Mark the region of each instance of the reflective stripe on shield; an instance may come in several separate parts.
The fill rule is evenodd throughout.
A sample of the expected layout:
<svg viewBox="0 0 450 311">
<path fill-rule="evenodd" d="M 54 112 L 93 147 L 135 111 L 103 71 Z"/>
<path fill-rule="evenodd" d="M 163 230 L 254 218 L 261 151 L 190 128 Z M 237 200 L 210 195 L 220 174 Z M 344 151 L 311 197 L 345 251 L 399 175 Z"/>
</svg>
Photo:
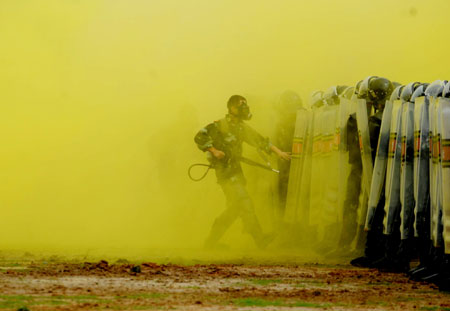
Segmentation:
<svg viewBox="0 0 450 311">
<path fill-rule="evenodd" d="M 430 201 L 429 197 L 430 193 L 429 181 L 430 183 L 429 168 L 429 158 L 430 150 L 429 133 L 430 129 L 429 124 L 429 102 L 427 97 L 420 97 L 415 99 L 414 110 L 415 108 L 414 117 L 415 121 L 414 128 L 414 180 L 415 218 L 414 225 L 416 237 L 430 238 Z"/>
<path fill-rule="evenodd" d="M 399 220 L 400 204 L 400 176 L 401 154 L 401 134 L 402 102 L 401 100 L 395 100 L 393 104 L 391 123 L 390 134 L 386 180 L 385 194 L 386 198 L 385 206 L 384 225 L 384 234 L 391 234 L 395 231 L 396 224 Z"/>
<path fill-rule="evenodd" d="M 440 98 L 441 112 L 441 132 L 442 136 L 441 141 L 441 158 L 442 180 L 441 186 L 443 214 L 443 235 L 445 250 L 445 254 L 450 254 L 450 182 L 450 99 L 446 98 Z"/>
<path fill-rule="evenodd" d="M 370 136 L 368 124 L 368 117 L 366 101 L 363 99 L 356 99 L 357 107 L 357 122 L 360 145 L 362 162 L 363 169 L 362 186 L 362 192 L 364 192 L 368 195 L 370 192 L 371 183 L 372 179 L 373 167 L 371 150 L 370 141 Z M 367 201 L 364 205 L 364 201 L 360 212 L 359 225 L 364 226 L 366 222 L 367 212 Z"/>
<path fill-rule="evenodd" d="M 304 148 L 304 144 L 308 127 L 308 112 L 304 110 L 297 110 L 296 122 L 292 149 L 292 154 L 289 174 L 288 189 L 286 203 L 286 207 L 284 219 L 287 223 L 295 223 L 298 218 L 297 214 L 301 212 L 301 201 L 299 200 L 300 190 L 300 185 L 303 172 L 305 155 Z"/>
<path fill-rule="evenodd" d="M 414 199 L 414 184 L 413 180 L 414 170 L 414 104 L 410 102 L 405 102 L 402 107 L 402 130 L 401 128 L 402 135 L 401 142 L 402 146 L 401 151 L 401 166 L 400 189 L 401 215 L 401 239 L 407 239 L 414 236 L 414 208 L 415 204 Z"/>
<path fill-rule="evenodd" d="M 373 172 L 369 198 L 368 203 L 368 212 L 366 220 L 365 229 L 370 230 L 374 219 L 375 211 L 377 207 L 385 184 L 386 170 L 388 160 L 389 142 L 391 121 L 393 104 L 392 101 L 386 101 L 385 107 L 383 113 L 380 131 L 380 135 L 378 141 L 377 151 L 375 161 Z"/>
</svg>

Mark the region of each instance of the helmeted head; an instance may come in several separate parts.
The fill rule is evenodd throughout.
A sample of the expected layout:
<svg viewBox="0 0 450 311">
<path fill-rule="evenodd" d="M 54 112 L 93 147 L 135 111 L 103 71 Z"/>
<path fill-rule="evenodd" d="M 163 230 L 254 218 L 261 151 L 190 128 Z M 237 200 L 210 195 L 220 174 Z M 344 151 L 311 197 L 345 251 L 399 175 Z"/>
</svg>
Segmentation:
<svg viewBox="0 0 450 311">
<path fill-rule="evenodd" d="M 410 99 L 410 102 L 415 102 L 416 98 L 420 97 L 425 96 L 425 91 L 429 84 L 428 83 L 424 83 L 420 85 L 414 90 L 414 91 Z"/>
<path fill-rule="evenodd" d="M 340 102 L 340 97 L 339 97 L 344 91 L 344 90 L 348 87 L 343 85 L 339 85 L 337 86 L 333 86 L 329 88 L 326 92 L 324 92 L 323 97 L 324 101 L 328 104 L 326 105 L 338 105 Z"/>
<path fill-rule="evenodd" d="M 354 88 L 354 93 L 357 97 L 359 93 L 359 90 L 363 81 L 364 80 L 360 80 L 360 82 L 359 80 Z"/>
<path fill-rule="evenodd" d="M 441 96 L 445 86 L 447 84 L 446 81 L 438 80 L 437 80 L 433 82 L 426 88 L 425 95 L 429 97 L 437 97 Z"/>
<path fill-rule="evenodd" d="M 402 91 L 400 97 L 404 102 L 408 102 L 411 100 L 411 96 L 412 96 L 414 92 L 421 84 L 420 82 L 414 82 L 407 84 Z"/>
<path fill-rule="evenodd" d="M 355 91 L 355 87 L 349 87 L 345 88 L 340 96 L 347 99 L 351 99 L 351 98 Z"/>
<path fill-rule="evenodd" d="M 250 120 L 252 116 L 250 112 L 249 106 L 247 105 L 247 101 L 243 96 L 239 95 L 234 95 L 229 98 L 229 99 L 227 103 L 228 113 L 236 117 L 241 120 Z"/>
<path fill-rule="evenodd" d="M 399 85 L 401 86 L 397 86 L 392 93 L 389 99 L 392 101 L 400 99 L 400 97 L 401 93 L 405 86 L 403 85 Z"/>
<path fill-rule="evenodd" d="M 365 79 L 361 85 L 358 97 L 365 99 L 367 103 L 373 106 L 376 111 L 384 109 L 385 103 L 389 98 L 393 90 L 393 84 L 387 79 L 382 77 L 372 76 Z"/>
<path fill-rule="evenodd" d="M 324 105 L 324 101 L 323 96 L 324 92 L 322 91 L 314 91 L 311 95 L 310 100 L 310 104 L 311 108 L 316 108 L 320 107 Z"/>
<path fill-rule="evenodd" d="M 280 97 L 277 103 L 277 110 L 281 113 L 294 113 L 299 109 L 305 108 L 303 107 L 303 103 L 300 97 L 297 93 L 293 91 L 288 90 L 284 92 L 283 92 Z"/>
<path fill-rule="evenodd" d="M 450 98 L 450 83 L 446 83 L 442 92 L 442 97 L 449 98 Z"/>
</svg>

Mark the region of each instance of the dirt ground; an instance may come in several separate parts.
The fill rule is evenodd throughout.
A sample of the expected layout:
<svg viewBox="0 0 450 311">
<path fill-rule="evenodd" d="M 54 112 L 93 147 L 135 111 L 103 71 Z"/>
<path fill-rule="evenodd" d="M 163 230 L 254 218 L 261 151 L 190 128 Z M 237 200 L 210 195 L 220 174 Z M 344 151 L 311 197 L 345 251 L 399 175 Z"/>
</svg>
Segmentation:
<svg viewBox="0 0 450 311">
<path fill-rule="evenodd" d="M 410 281 L 405 276 L 398 274 L 380 273 L 376 270 L 354 268 L 344 265 L 333 266 L 308 264 L 302 265 L 211 264 L 187 265 L 144 263 L 134 264 L 119 260 L 111 264 L 105 261 L 91 262 L 5 262 L 0 269 L 0 310 L 17 310 L 25 307 L 29 310 L 152 310 L 156 309 L 185 310 L 450 310 L 450 295 L 438 291 L 434 286 Z"/>
</svg>

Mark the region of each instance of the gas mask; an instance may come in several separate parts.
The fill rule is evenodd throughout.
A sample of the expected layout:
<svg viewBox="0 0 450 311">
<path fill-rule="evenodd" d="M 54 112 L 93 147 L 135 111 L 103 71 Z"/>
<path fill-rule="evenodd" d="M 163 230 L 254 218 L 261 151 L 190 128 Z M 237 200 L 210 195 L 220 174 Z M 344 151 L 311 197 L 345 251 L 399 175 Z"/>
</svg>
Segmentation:
<svg viewBox="0 0 450 311">
<path fill-rule="evenodd" d="M 240 105 L 235 108 L 237 110 L 228 112 L 232 114 L 236 117 L 241 120 L 250 120 L 252 116 L 249 107 L 245 101 L 241 101 Z"/>
<path fill-rule="evenodd" d="M 244 120 L 249 120 L 252 118 L 252 114 L 250 113 L 250 109 L 247 103 L 242 103 L 238 108 L 238 115 L 237 115 L 239 119 Z"/>
</svg>

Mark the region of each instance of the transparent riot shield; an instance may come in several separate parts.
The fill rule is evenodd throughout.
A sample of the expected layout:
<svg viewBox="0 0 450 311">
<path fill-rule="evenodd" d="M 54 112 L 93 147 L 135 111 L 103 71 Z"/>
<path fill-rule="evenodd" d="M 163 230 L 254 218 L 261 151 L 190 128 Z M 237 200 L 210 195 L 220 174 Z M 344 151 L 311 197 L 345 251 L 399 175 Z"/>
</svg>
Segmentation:
<svg viewBox="0 0 450 311">
<path fill-rule="evenodd" d="M 407 239 L 414 236 L 414 208 L 415 204 L 414 199 L 414 103 L 409 102 L 405 102 L 402 107 L 402 120 L 401 131 L 402 135 L 401 140 L 401 162 L 400 183 L 401 223 L 400 227 L 401 235 L 401 239 Z"/>
<path fill-rule="evenodd" d="M 414 126 L 414 191 L 415 207 L 414 211 L 415 215 L 414 228 L 416 237 L 429 238 L 430 227 L 429 220 L 430 220 L 429 201 L 430 189 L 429 185 L 430 181 L 429 170 L 430 143 L 429 138 L 429 133 L 430 129 L 429 124 L 429 99 L 423 96 L 415 99 Z"/>
<path fill-rule="evenodd" d="M 300 185 L 299 203 L 300 209 L 296 214 L 297 218 L 296 222 L 303 228 L 309 231 L 310 221 L 310 202 L 311 184 L 312 162 L 313 143 L 314 135 L 313 131 L 314 119 L 314 113 L 309 111 L 308 110 L 307 115 L 308 121 L 308 126 L 306 132 L 304 143 L 304 157 L 303 172 L 301 176 Z"/>
<path fill-rule="evenodd" d="M 359 220 L 358 222 L 360 226 L 364 226 L 366 222 L 368 205 L 367 204 L 368 196 L 370 192 L 373 170 L 372 153 L 370 142 L 370 136 L 368 122 L 368 114 L 366 101 L 363 99 L 356 99 L 357 106 L 356 107 L 357 122 L 359 138 L 361 153 L 362 164 L 363 168 L 362 187 L 361 188 L 363 193 L 365 193 L 365 202 L 362 203 L 359 216 Z"/>
<path fill-rule="evenodd" d="M 387 166 L 386 175 L 385 198 L 386 196 L 385 207 L 385 212 L 383 224 L 384 226 L 384 234 L 393 234 L 396 224 L 399 220 L 400 204 L 400 178 L 401 156 L 401 131 L 402 109 L 402 100 L 395 100 L 393 104 L 391 123 L 390 134 L 388 159 Z"/>
<path fill-rule="evenodd" d="M 446 98 L 440 98 L 440 107 L 441 111 L 440 115 L 441 133 L 441 173 L 442 175 L 440 189 L 441 187 L 442 198 L 443 220 L 443 235 L 445 250 L 445 254 L 450 254 L 450 99 Z"/>
<path fill-rule="evenodd" d="M 430 192 L 430 198 L 432 203 L 431 210 L 432 208 L 431 221 L 431 233 L 434 247 L 438 247 L 442 246 L 443 242 L 442 229 L 443 231 L 442 214 L 442 188 L 441 161 L 441 105 L 443 98 L 434 99 L 434 110 L 429 112 L 433 114 L 433 158 L 432 162 L 433 178 L 433 192 Z"/>
<path fill-rule="evenodd" d="M 313 111 L 313 137 L 311 159 L 311 166 L 310 193 L 309 222 L 312 227 L 311 229 L 317 233 L 317 229 L 320 224 L 321 208 L 323 188 L 323 177 L 324 173 L 322 157 L 322 135 L 323 113 L 325 106 L 317 108 Z"/>
<path fill-rule="evenodd" d="M 435 106 L 436 102 L 433 97 L 429 97 L 429 125 L 430 129 L 429 133 L 430 153 L 429 169 L 430 187 L 430 235 L 434 245 L 436 244 L 437 234 L 434 229 L 436 208 L 436 197 L 435 193 L 436 183 L 436 173 L 437 153 L 435 149 L 435 138 L 436 132 L 435 123 Z"/>
<path fill-rule="evenodd" d="M 305 110 L 298 110 L 296 118 L 296 122 L 292 150 L 292 154 L 289 175 L 288 187 L 286 203 L 286 208 L 284 216 L 284 221 L 289 224 L 295 224 L 299 218 L 298 215 L 301 211 L 300 190 L 301 181 L 303 173 L 305 158 L 306 154 L 305 149 L 305 141 L 308 128 L 309 112 Z"/>
<path fill-rule="evenodd" d="M 339 153 L 339 206 L 340 214 L 339 219 L 340 223 L 343 223 L 343 207 L 345 198 L 345 194 L 347 190 L 347 183 L 350 171 L 349 158 L 348 148 L 347 143 L 347 123 L 350 117 L 351 101 L 345 98 L 340 98 L 339 113 L 337 122 L 336 127 L 336 143 L 338 147 Z"/>
<path fill-rule="evenodd" d="M 387 164 L 388 160 L 390 130 L 392 114 L 393 102 L 391 101 L 386 101 L 385 107 L 383 113 L 377 149 L 373 172 L 368 204 L 368 210 L 365 227 L 366 230 L 370 230 L 374 219 L 375 211 L 379 203 L 385 182 Z"/>
<path fill-rule="evenodd" d="M 333 105 L 324 108 L 322 118 L 322 132 L 321 136 L 322 140 L 322 150 L 321 157 L 323 173 L 322 178 L 322 189 L 320 210 L 321 210 L 319 229 L 319 233 L 322 238 L 321 245 L 321 251 L 325 251 L 335 247 L 340 230 L 339 221 L 339 160 L 338 139 L 336 135 L 336 125 L 338 118 L 339 106 Z"/>
</svg>

